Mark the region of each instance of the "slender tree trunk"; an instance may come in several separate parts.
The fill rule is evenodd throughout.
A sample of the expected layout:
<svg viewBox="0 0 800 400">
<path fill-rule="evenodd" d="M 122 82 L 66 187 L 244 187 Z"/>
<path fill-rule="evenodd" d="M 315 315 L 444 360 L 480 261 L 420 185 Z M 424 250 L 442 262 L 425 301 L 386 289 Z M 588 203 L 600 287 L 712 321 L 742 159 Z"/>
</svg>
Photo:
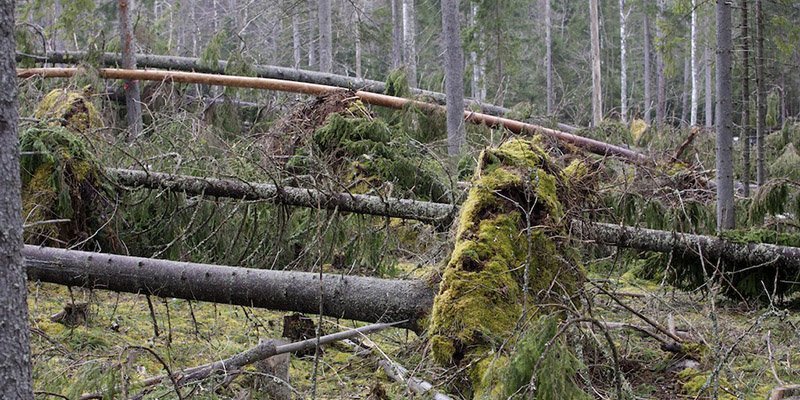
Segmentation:
<svg viewBox="0 0 800 400">
<path fill-rule="evenodd" d="M 356 77 L 360 79 L 362 78 L 362 59 L 361 26 L 361 13 L 363 5 L 362 0 L 354 0 L 353 5 L 355 9 L 356 19 L 354 22 L 355 26 L 354 30 L 355 32 L 355 41 L 354 45 L 355 49 L 355 69 Z"/>
<path fill-rule="evenodd" d="M 680 117 L 681 125 L 685 125 L 689 122 L 687 118 L 689 111 L 689 96 L 691 81 L 690 77 L 691 71 L 691 63 L 689 58 L 685 58 L 684 61 L 683 86 L 683 90 L 681 96 L 681 115 Z"/>
<path fill-rule="evenodd" d="M 759 188 L 766 182 L 767 173 L 765 161 L 766 117 L 766 94 L 764 62 L 764 18 L 762 8 L 762 0 L 755 0 L 756 36 L 756 86 L 757 94 L 756 143 L 756 176 L 757 184 Z"/>
<path fill-rule="evenodd" d="M 603 115 L 601 77 L 599 25 L 598 0 L 589 0 L 590 6 L 590 22 L 592 77 L 592 125 L 596 127 L 602 122 Z"/>
<path fill-rule="evenodd" d="M 553 67 L 552 52 L 552 28 L 551 13 L 550 0 L 544 0 L 545 6 L 544 16 L 545 18 L 545 31 L 546 53 L 545 57 L 546 79 L 546 108 L 548 116 L 552 116 L 555 111 L 554 106 L 555 102 L 554 93 Z"/>
<path fill-rule="evenodd" d="M 625 10 L 625 0 L 619 0 L 620 33 L 620 82 L 621 116 L 621 121 L 627 123 L 628 106 L 627 83 L 626 36 L 626 26 L 627 14 Z"/>
<path fill-rule="evenodd" d="M 480 68 L 477 50 L 474 49 L 479 40 L 479 34 L 478 32 L 480 28 L 477 23 L 477 19 L 478 6 L 475 2 L 470 5 L 469 24 L 473 31 L 472 36 L 473 48 L 470 52 L 470 63 L 472 70 L 472 74 L 470 92 L 472 97 L 479 102 L 483 100 L 480 97 L 480 82 L 481 84 Z"/>
<path fill-rule="evenodd" d="M 451 157 L 459 155 L 465 139 L 465 132 L 463 114 L 463 100 L 464 96 L 463 79 L 463 52 L 459 24 L 459 11 L 458 0 L 442 0 L 441 5 L 445 64 L 445 80 L 447 112 L 448 153 Z"/>
<path fill-rule="evenodd" d="M 0 0 L 0 316 L 0 399 L 33 399 L 31 364 L 26 295 L 27 288 L 22 253 L 22 218 L 18 128 L 16 63 L 13 55 L 16 46 L 14 33 L 15 17 L 13 0 Z"/>
<path fill-rule="evenodd" d="M 308 44 L 308 63 L 309 69 L 314 69 L 318 67 L 318 48 L 319 50 L 318 29 L 318 18 L 317 7 L 314 7 L 308 4 L 308 15 L 307 24 L 309 25 L 308 30 L 308 35 L 309 39 Z"/>
<path fill-rule="evenodd" d="M 706 128 L 712 128 L 714 123 L 713 110 L 713 90 L 712 77 L 713 67 L 710 48 L 707 44 L 704 49 L 705 79 L 705 124 Z"/>
<path fill-rule="evenodd" d="M 418 86 L 417 81 L 416 46 L 416 17 L 414 0 L 402 0 L 403 29 L 404 49 L 404 59 L 408 83 L 411 88 L 415 88 Z"/>
<path fill-rule="evenodd" d="M 403 64 L 403 28 L 402 5 L 402 0 L 391 0 L 392 36 L 392 69 L 399 69 Z"/>
<path fill-rule="evenodd" d="M 750 79 L 749 60 L 750 56 L 749 33 L 748 8 L 748 0 L 741 0 L 741 32 L 742 54 L 742 117 L 741 122 L 742 130 L 743 156 L 743 169 L 742 180 L 744 191 L 744 196 L 748 198 L 750 194 L 751 168 L 751 152 L 750 139 L 751 135 L 750 118 Z"/>
<path fill-rule="evenodd" d="M 690 121 L 689 125 L 693 127 L 697 125 L 698 98 L 699 84 L 698 73 L 697 50 L 697 0 L 692 0 L 691 25 L 690 51 L 691 63 L 691 94 L 690 117 Z"/>
<path fill-rule="evenodd" d="M 122 67 L 126 69 L 136 69 L 135 44 L 131 15 L 133 4 L 133 0 L 118 0 L 118 6 L 119 28 L 122 47 Z M 128 130 L 127 137 L 127 142 L 133 142 L 141 133 L 143 129 L 139 82 L 134 80 L 124 82 L 126 101 L 126 117 Z"/>
<path fill-rule="evenodd" d="M 319 55 L 320 71 L 323 72 L 331 73 L 333 69 L 332 27 L 331 14 L 331 0 L 318 0 L 319 36 Z"/>
<path fill-rule="evenodd" d="M 717 68 L 716 72 L 717 100 L 716 142 L 717 194 L 717 230 L 733 229 L 735 225 L 734 192 L 733 179 L 733 142 L 732 138 L 731 63 L 732 44 L 731 33 L 731 7 L 728 0 L 717 0 L 716 11 L 717 25 Z"/>
<path fill-rule="evenodd" d="M 292 28 L 293 50 L 293 65 L 295 69 L 299 69 L 302 58 L 301 49 L 301 35 L 299 17 L 297 10 L 292 14 Z"/>
<path fill-rule="evenodd" d="M 656 50 L 656 78 L 657 82 L 656 117 L 656 125 L 660 127 L 664 124 L 666 115 L 666 88 L 664 54 L 663 43 L 665 38 L 662 26 L 665 21 L 665 0 L 658 0 L 658 12 L 656 28 L 656 35 L 658 39 L 659 46 Z"/>
<path fill-rule="evenodd" d="M 644 78 L 644 119 L 647 124 L 651 123 L 652 98 L 651 91 L 651 85 L 652 81 L 651 74 L 652 57 L 651 42 L 649 17 L 646 8 L 644 11 L 643 32 L 644 37 L 643 62 L 644 66 L 643 71 L 644 75 L 643 80 Z"/>
</svg>

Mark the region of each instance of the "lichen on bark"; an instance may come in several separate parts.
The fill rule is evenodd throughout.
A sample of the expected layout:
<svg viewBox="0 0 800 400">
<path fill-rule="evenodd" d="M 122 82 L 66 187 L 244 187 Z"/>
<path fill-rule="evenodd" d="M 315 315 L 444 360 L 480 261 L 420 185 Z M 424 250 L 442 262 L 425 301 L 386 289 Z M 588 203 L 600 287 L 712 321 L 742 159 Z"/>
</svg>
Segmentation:
<svg viewBox="0 0 800 400">
<path fill-rule="evenodd" d="M 544 149 L 539 138 L 531 140 L 513 139 L 496 148 L 482 151 L 468 197 L 462 208 L 456 231 L 454 250 L 442 276 L 440 288 L 434 302 L 428 333 L 433 357 L 439 364 L 464 366 L 468 389 L 476 399 L 504 392 L 502 380 L 495 374 L 489 374 L 488 363 L 496 357 L 508 357 L 509 341 L 514 339 L 513 332 L 523 316 L 523 309 L 529 310 L 524 319 L 559 311 L 540 304 L 564 304 L 577 292 L 583 280 L 582 270 L 571 252 L 561 247 L 555 236 L 562 232 L 562 221 L 565 211 L 559 196 L 565 192 L 565 180 L 583 169 L 575 165 L 564 172 Z M 525 277 L 526 268 L 529 273 L 527 292 L 527 304 L 523 304 Z"/>
</svg>

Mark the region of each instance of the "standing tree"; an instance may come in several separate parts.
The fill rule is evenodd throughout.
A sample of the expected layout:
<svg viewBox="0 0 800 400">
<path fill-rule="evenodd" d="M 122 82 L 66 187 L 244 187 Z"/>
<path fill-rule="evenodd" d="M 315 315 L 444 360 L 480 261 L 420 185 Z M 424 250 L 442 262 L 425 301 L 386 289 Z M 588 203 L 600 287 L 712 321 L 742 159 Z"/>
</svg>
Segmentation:
<svg viewBox="0 0 800 400">
<path fill-rule="evenodd" d="M 464 68 L 463 63 L 463 53 L 459 25 L 458 0 L 441 0 L 445 68 L 445 80 L 447 115 L 448 154 L 453 157 L 458 155 L 465 140 L 463 105 L 464 92 L 463 83 Z"/>
<path fill-rule="evenodd" d="M 728 0 L 717 0 L 716 6 L 717 32 L 716 92 L 717 96 L 716 137 L 717 227 L 719 231 L 733 229 L 735 225 L 734 192 L 733 179 L 733 141 L 732 137 L 731 64 L 732 43 L 731 34 L 731 6 Z"/>
<path fill-rule="evenodd" d="M 404 52 L 403 56 L 405 64 L 408 84 L 411 88 L 417 88 L 416 43 L 415 45 L 416 28 L 415 24 L 416 16 L 414 4 L 414 0 L 403 0 L 402 9 L 403 27 Z"/>
<path fill-rule="evenodd" d="M 135 44 L 131 15 L 131 8 L 133 8 L 133 0 L 118 0 L 118 7 L 119 28 L 122 47 L 122 67 L 126 69 L 136 69 Z M 126 117 L 128 129 L 127 141 L 132 142 L 140 135 L 143 129 L 139 82 L 135 80 L 129 80 L 124 83 L 126 102 Z"/>
<path fill-rule="evenodd" d="M 296 69 L 300 68 L 301 58 L 302 57 L 301 50 L 301 34 L 300 29 L 299 14 L 297 10 L 294 10 L 292 16 L 292 28 L 293 50 L 293 67 Z"/>
<path fill-rule="evenodd" d="M 658 0 L 658 12 L 656 26 L 657 47 L 656 56 L 657 93 L 656 108 L 656 125 L 660 127 L 664 123 L 666 115 L 666 82 L 665 75 L 664 46 L 665 36 L 663 27 L 665 23 L 665 0 Z"/>
<path fill-rule="evenodd" d="M 756 27 L 756 57 L 755 62 L 756 73 L 755 77 L 756 83 L 756 100 L 757 104 L 756 133 L 756 180 L 759 188 L 763 186 L 766 180 L 765 149 L 764 143 L 765 139 L 766 119 L 766 113 L 767 109 L 766 100 L 766 93 L 764 63 L 764 22 L 762 6 L 762 0 L 755 0 L 754 7 Z"/>
<path fill-rule="evenodd" d="M 321 72 L 331 73 L 333 69 L 333 61 L 331 8 L 331 0 L 318 0 L 319 35 L 319 68 Z"/>
<path fill-rule="evenodd" d="M 749 197 L 749 193 L 751 177 L 750 175 L 751 167 L 751 150 L 750 139 L 751 135 L 750 122 L 750 85 L 749 56 L 750 52 L 749 39 L 748 0 L 741 0 L 741 35 L 742 57 L 742 117 L 741 121 L 742 131 L 743 153 L 743 169 L 742 180 L 745 197 Z"/>
<path fill-rule="evenodd" d="M 392 36 L 392 69 L 397 69 L 401 67 L 403 62 L 403 29 L 402 6 L 402 0 L 391 0 L 390 6 L 391 10 Z"/>
<path fill-rule="evenodd" d="M 598 126 L 603 117 L 601 78 L 601 72 L 599 36 L 599 23 L 598 0 L 589 0 L 590 6 L 590 22 L 592 77 L 592 126 Z"/>
<path fill-rule="evenodd" d="M 545 35 L 545 40 L 546 52 L 545 56 L 546 80 L 546 110 L 548 116 L 552 116 L 554 112 L 553 62 L 552 55 L 552 30 L 551 13 L 550 0 L 544 0 Z"/>
<path fill-rule="evenodd" d="M 697 0 L 692 0 L 691 21 L 690 55 L 691 59 L 691 89 L 690 122 L 690 126 L 693 127 L 697 125 L 698 93 L 698 80 L 697 45 Z"/>
<path fill-rule="evenodd" d="M 644 43 L 643 54 L 644 93 L 644 119 L 646 123 L 650 124 L 651 120 L 652 99 L 651 90 L 651 41 L 648 12 L 647 7 L 644 7 L 643 26 L 643 39 Z"/>
<path fill-rule="evenodd" d="M 620 33 L 620 88 L 621 110 L 621 122 L 627 122 L 627 110 L 628 106 L 627 101 L 628 101 L 627 94 L 627 76 L 626 47 L 626 24 L 627 14 L 625 10 L 625 0 L 619 0 Z"/>
<path fill-rule="evenodd" d="M 0 399 L 33 399 L 26 293 L 26 281 L 22 255 L 22 220 L 19 144 L 17 132 L 18 115 L 17 110 L 17 85 L 15 61 L 14 8 L 14 0 L 1 0 L 0 5 L 0 313 L 3 317 L 0 326 Z"/>
</svg>

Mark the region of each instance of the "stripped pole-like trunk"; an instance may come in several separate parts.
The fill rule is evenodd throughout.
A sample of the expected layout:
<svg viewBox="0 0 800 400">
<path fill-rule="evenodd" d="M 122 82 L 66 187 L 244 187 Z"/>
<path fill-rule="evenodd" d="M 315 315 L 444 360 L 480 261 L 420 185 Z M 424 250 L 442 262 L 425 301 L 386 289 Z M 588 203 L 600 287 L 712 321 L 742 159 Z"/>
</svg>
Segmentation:
<svg viewBox="0 0 800 400">
<path fill-rule="evenodd" d="M 319 273 L 267 270 L 143 258 L 32 246 L 25 246 L 23 252 L 29 280 L 53 283 L 63 285 L 210 302 L 315 314 L 319 313 L 319 287 L 323 289 L 323 314 L 327 316 L 371 322 L 384 322 L 407 321 L 402 327 L 417 329 L 419 321 L 429 313 L 434 293 L 426 282 L 413 280 L 393 280 L 322 273 L 322 284 Z"/>
<path fill-rule="evenodd" d="M 764 36 L 764 19 L 762 7 L 762 0 L 755 0 L 754 7 L 756 27 L 756 66 L 756 73 L 755 77 L 756 81 L 757 116 L 756 121 L 756 181 L 759 188 L 763 186 L 766 181 L 767 176 L 765 146 L 766 134 L 766 125 L 767 97 L 765 81 Z"/>
<path fill-rule="evenodd" d="M 741 121 L 742 131 L 743 155 L 743 169 L 742 180 L 745 197 L 749 197 L 750 193 L 751 169 L 751 148 L 750 139 L 751 135 L 750 122 L 750 77 L 749 62 L 750 54 L 749 37 L 748 0 L 741 0 L 741 32 L 742 54 L 742 117 Z"/>
<path fill-rule="evenodd" d="M 232 76 L 170 71 L 103 69 L 98 69 L 98 75 L 103 78 L 114 79 L 132 79 L 204 84 L 290 92 L 318 96 L 344 90 L 337 87 L 263 78 Z M 605 156 L 614 156 L 633 163 L 644 164 L 651 162 L 645 155 L 626 148 L 609 144 L 557 130 L 500 117 L 468 111 L 464 111 L 464 119 L 471 123 L 486 125 L 492 127 L 503 127 L 514 133 L 521 134 L 542 134 L 572 144 L 589 152 Z M 365 103 L 389 108 L 400 109 L 410 105 L 429 112 L 443 112 L 443 107 L 436 104 L 362 91 L 353 94 Z M 18 78 L 29 78 L 34 76 L 47 77 L 72 77 L 78 72 L 78 68 L 34 68 L 34 69 L 18 69 Z"/>
<path fill-rule="evenodd" d="M 691 61 L 691 91 L 690 120 L 689 124 L 692 128 L 697 125 L 698 95 L 699 84 L 698 75 L 697 48 L 697 0 L 692 0 L 691 23 L 690 53 Z"/>
<path fill-rule="evenodd" d="M 441 5 L 444 49 L 445 85 L 447 100 L 446 120 L 448 144 L 448 155 L 455 156 L 460 154 L 466 135 L 464 126 L 463 107 L 464 90 L 463 85 L 463 51 L 461 43 L 461 36 L 459 26 L 459 13 L 458 0 L 442 0 Z"/>
<path fill-rule="evenodd" d="M 626 26 L 627 14 L 625 10 L 625 0 L 619 0 L 620 35 L 620 91 L 621 111 L 620 109 L 621 118 L 620 118 L 623 123 L 627 122 L 628 107 L 627 84 L 627 65 L 626 54 L 627 50 L 626 43 Z"/>
<path fill-rule="evenodd" d="M 128 69 L 137 69 L 136 61 L 135 44 L 131 15 L 133 4 L 133 0 L 118 0 L 118 7 L 119 27 L 122 52 L 122 67 Z M 128 80 L 124 82 L 124 87 L 126 99 L 126 118 L 128 130 L 126 140 L 132 143 L 141 133 L 143 128 L 142 117 L 139 82 L 136 80 Z"/>
<path fill-rule="evenodd" d="M 404 62 L 406 70 L 408 84 L 412 89 L 417 87 L 416 41 L 416 17 L 414 0 L 402 0 L 403 31 L 404 49 Z"/>
<path fill-rule="evenodd" d="M 735 225 L 733 170 L 732 105 L 731 96 L 731 56 L 732 50 L 731 27 L 731 4 L 726 0 L 717 0 L 716 12 L 717 24 L 717 58 L 716 83 L 717 91 L 716 142 L 716 153 L 717 209 L 717 230 L 733 229 Z"/>
<path fill-rule="evenodd" d="M 602 94 L 601 79 L 600 48 L 598 0 L 589 0 L 590 6 L 590 28 L 591 50 L 592 96 L 592 126 L 598 127 L 603 118 Z"/>
<path fill-rule="evenodd" d="M 546 52 L 545 57 L 546 79 L 546 111 L 548 116 L 552 116 L 555 111 L 554 107 L 555 103 L 554 94 L 553 68 L 552 53 L 552 30 L 551 9 L 550 0 L 544 0 L 545 36 L 545 40 Z"/>
<path fill-rule="evenodd" d="M 331 5 L 331 0 L 318 0 L 319 36 L 319 62 L 320 66 L 319 70 L 322 72 L 329 73 L 333 71 L 333 57 L 332 34 Z"/>
<path fill-rule="evenodd" d="M 644 119 L 647 124 L 651 123 L 652 100 L 651 89 L 652 80 L 651 75 L 652 55 L 649 16 L 646 8 L 645 7 L 643 21 L 644 46 L 643 53 L 644 95 Z"/>
</svg>

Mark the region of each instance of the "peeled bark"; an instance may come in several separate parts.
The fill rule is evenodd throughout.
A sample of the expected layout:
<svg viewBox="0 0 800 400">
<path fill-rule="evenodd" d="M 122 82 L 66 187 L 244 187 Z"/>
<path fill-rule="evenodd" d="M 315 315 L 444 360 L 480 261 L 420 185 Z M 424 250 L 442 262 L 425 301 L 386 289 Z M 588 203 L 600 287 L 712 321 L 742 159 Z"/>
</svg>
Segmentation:
<svg viewBox="0 0 800 400">
<path fill-rule="evenodd" d="M 600 50 L 598 0 L 589 0 L 590 6 L 590 24 L 591 54 L 592 94 L 592 126 L 598 127 L 603 118 L 602 94 L 601 77 Z"/>
<path fill-rule="evenodd" d="M 100 77 L 111 79 L 132 79 L 186 83 L 195 83 L 292 92 L 318 96 L 342 89 L 337 87 L 271 79 L 169 71 L 102 69 L 97 71 Z M 466 111 L 463 116 L 468 122 L 495 127 L 503 127 L 514 133 L 521 134 L 540 134 L 560 140 L 593 153 L 605 156 L 615 156 L 634 163 L 649 163 L 648 158 L 642 154 L 623 147 L 611 145 L 595 140 L 548 128 L 500 117 Z M 366 103 L 379 106 L 398 109 L 411 105 L 427 111 L 443 111 L 439 105 L 363 91 L 359 91 L 354 94 Z M 74 68 L 37 68 L 33 69 L 18 69 L 18 78 L 43 77 L 73 77 L 78 70 Z"/>
<path fill-rule="evenodd" d="M 121 66 L 126 69 L 136 69 L 135 42 L 131 17 L 131 11 L 133 0 L 119 0 L 118 5 L 120 39 L 122 47 L 122 61 Z M 139 81 L 135 80 L 125 80 L 124 87 L 126 99 L 126 117 L 128 130 L 127 141 L 131 142 L 137 138 L 141 133 L 143 128 Z"/>
<path fill-rule="evenodd" d="M 458 0 L 442 0 L 441 6 L 444 48 L 445 85 L 447 100 L 446 120 L 448 144 L 448 155 L 453 156 L 459 155 L 466 138 L 462 107 L 464 95 L 463 78 L 464 73 L 463 56 L 459 24 Z"/>
<path fill-rule="evenodd" d="M 716 14 L 717 22 L 717 59 L 716 84 L 717 90 L 716 153 L 717 211 L 717 230 L 733 229 L 735 225 L 734 192 L 733 177 L 733 141 L 732 136 L 731 65 L 732 42 L 731 33 L 731 5 L 725 0 L 717 0 Z"/>
<path fill-rule="evenodd" d="M 315 314 L 320 313 L 318 288 L 323 287 L 323 314 L 327 316 L 371 322 L 385 322 L 406 321 L 401 327 L 416 329 L 431 308 L 434 292 L 425 282 L 414 280 L 390 280 L 374 278 L 324 274 L 320 285 L 320 274 L 316 273 L 254 269 L 133 257 L 32 246 L 25 246 L 23 252 L 29 280 L 54 283 L 63 285 L 184 299 Z"/>
<path fill-rule="evenodd" d="M 397 218 L 410 219 L 446 226 L 451 223 L 455 213 L 454 205 L 393 198 L 385 198 L 360 194 L 338 193 L 327 193 L 319 190 L 240 181 L 167 174 L 163 173 L 120 169 L 106 169 L 106 173 L 118 183 L 125 186 L 162 189 L 190 194 L 249 200 L 264 200 L 288 205 L 315 208 L 319 208 Z"/>
</svg>

